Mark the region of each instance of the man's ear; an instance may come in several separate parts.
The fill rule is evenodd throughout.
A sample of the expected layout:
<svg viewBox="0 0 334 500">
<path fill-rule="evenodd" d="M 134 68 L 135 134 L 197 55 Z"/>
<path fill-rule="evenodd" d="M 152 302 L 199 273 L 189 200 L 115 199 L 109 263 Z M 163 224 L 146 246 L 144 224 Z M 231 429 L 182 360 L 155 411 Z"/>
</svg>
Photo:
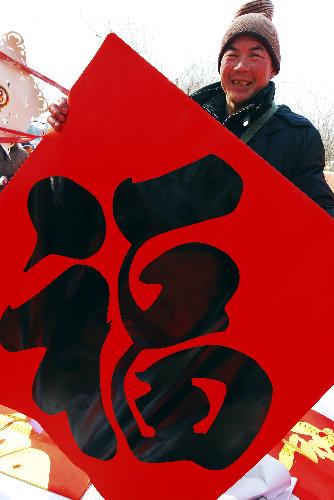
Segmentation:
<svg viewBox="0 0 334 500">
<path fill-rule="evenodd" d="M 274 78 L 275 77 L 277 73 L 276 72 L 273 68 L 273 66 L 271 72 L 270 76 L 270 80 Z"/>
</svg>

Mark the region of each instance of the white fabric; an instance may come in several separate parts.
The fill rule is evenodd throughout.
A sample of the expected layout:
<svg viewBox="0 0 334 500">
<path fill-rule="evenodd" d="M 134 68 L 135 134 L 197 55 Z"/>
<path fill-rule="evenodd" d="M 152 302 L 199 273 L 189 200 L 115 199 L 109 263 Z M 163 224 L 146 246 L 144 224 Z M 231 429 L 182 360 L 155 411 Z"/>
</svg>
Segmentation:
<svg viewBox="0 0 334 500">
<path fill-rule="evenodd" d="M 68 498 L 34 486 L 1 473 L 0 474 L 0 500 L 69 500 Z"/>
<path fill-rule="evenodd" d="M 291 477 L 287 469 L 280 462 L 267 454 L 260 462 L 224 494 L 220 496 L 218 500 L 251 500 L 258 499 L 262 496 L 267 500 L 289 500 L 296 497 L 291 496 L 297 480 Z"/>
<path fill-rule="evenodd" d="M 334 420 L 334 385 L 332 388 L 327 391 L 319 401 L 312 409 L 332 420 Z"/>
<path fill-rule="evenodd" d="M 104 499 L 99 493 L 93 485 L 91 484 L 82 497 L 81 500 L 104 500 Z"/>
</svg>

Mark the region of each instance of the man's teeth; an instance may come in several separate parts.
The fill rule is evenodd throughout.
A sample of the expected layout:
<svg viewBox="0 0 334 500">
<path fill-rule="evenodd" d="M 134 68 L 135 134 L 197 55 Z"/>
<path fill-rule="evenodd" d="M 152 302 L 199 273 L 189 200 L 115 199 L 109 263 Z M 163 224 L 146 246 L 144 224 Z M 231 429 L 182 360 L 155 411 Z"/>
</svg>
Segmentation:
<svg viewBox="0 0 334 500">
<path fill-rule="evenodd" d="M 235 85 L 247 86 L 251 85 L 251 82 L 237 80 L 233 80 L 232 83 Z"/>
</svg>

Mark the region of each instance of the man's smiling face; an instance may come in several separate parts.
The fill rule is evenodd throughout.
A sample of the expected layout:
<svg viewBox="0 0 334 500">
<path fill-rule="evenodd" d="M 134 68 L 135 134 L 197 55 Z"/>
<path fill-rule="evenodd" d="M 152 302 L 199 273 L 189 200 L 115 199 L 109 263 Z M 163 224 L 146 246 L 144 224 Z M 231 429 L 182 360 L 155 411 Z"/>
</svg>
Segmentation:
<svg viewBox="0 0 334 500">
<path fill-rule="evenodd" d="M 226 96 L 227 110 L 229 115 L 241 109 L 243 105 L 262 89 L 266 87 L 269 82 L 275 75 L 270 54 L 261 42 L 254 37 L 244 35 L 234 40 L 227 48 L 223 56 L 220 69 L 221 80 L 221 84 Z"/>
</svg>

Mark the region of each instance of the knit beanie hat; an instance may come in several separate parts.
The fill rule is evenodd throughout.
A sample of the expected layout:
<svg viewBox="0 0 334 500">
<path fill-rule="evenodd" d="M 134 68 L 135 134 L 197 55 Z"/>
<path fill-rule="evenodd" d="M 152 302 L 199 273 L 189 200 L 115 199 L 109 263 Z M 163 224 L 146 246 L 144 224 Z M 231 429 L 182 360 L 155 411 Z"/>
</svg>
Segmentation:
<svg viewBox="0 0 334 500">
<path fill-rule="evenodd" d="M 246 35 L 254 36 L 262 43 L 268 51 L 271 57 L 275 73 L 278 74 L 280 67 L 280 48 L 278 36 L 275 26 L 271 23 L 274 11 L 273 3 L 269 0 L 254 0 L 246 3 L 238 10 L 230 26 L 224 36 L 221 45 L 218 61 L 218 71 L 220 72 L 221 61 L 224 54 L 230 43 L 239 36 Z"/>
</svg>

